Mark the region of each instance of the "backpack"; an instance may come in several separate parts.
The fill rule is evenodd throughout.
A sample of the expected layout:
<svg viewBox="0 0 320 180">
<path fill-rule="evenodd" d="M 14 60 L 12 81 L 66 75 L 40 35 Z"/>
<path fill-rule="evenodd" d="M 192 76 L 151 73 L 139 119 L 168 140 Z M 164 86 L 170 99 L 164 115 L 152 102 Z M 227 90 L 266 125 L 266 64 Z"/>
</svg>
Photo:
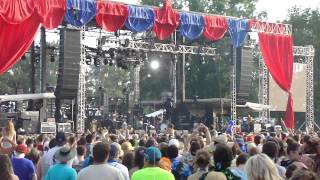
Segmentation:
<svg viewBox="0 0 320 180">
<path fill-rule="evenodd" d="M 175 169 L 172 169 L 172 174 L 174 175 L 175 179 L 176 180 L 187 180 L 188 176 L 185 176 L 184 173 L 184 163 L 180 161 L 177 165 Z"/>
</svg>

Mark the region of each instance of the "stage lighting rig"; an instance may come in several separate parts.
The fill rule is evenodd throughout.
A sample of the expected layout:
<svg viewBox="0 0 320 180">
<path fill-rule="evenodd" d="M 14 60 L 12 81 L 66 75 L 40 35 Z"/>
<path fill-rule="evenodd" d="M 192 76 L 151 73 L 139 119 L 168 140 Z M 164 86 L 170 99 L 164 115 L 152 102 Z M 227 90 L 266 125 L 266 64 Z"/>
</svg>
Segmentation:
<svg viewBox="0 0 320 180">
<path fill-rule="evenodd" d="M 90 55 L 86 55 L 86 61 L 85 61 L 87 65 L 91 65 L 92 60 L 91 62 L 91 56 Z"/>
<path fill-rule="evenodd" d="M 110 61 L 109 59 L 109 66 L 113 66 L 115 62 L 112 58 Z"/>
<path fill-rule="evenodd" d="M 100 67 L 101 65 L 101 60 L 97 57 L 94 58 L 94 63 L 95 67 Z"/>
<path fill-rule="evenodd" d="M 50 62 L 55 62 L 55 59 L 54 54 L 51 54 L 50 57 Z"/>
<path fill-rule="evenodd" d="M 148 55 L 145 51 L 141 50 L 140 51 L 140 57 L 143 62 L 148 60 Z"/>
<path fill-rule="evenodd" d="M 206 64 L 205 58 L 202 54 L 201 57 L 201 64 Z"/>
</svg>

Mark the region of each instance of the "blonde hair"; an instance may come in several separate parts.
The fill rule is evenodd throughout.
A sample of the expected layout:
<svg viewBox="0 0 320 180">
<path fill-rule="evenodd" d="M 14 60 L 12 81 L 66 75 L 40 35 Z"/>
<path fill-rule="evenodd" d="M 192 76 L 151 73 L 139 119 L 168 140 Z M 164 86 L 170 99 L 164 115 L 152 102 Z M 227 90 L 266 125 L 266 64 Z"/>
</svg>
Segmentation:
<svg viewBox="0 0 320 180">
<path fill-rule="evenodd" d="M 245 166 L 245 170 L 247 174 L 248 180 L 281 180 L 283 179 L 279 176 L 276 165 L 274 163 L 266 154 L 260 153 L 261 154 L 257 154 L 249 158 Z"/>
<path fill-rule="evenodd" d="M 9 120 L 7 123 L 7 126 L 5 128 L 5 132 L 4 136 L 10 136 L 10 137 L 14 135 L 15 131 L 14 125 L 12 121 L 13 120 Z"/>
</svg>

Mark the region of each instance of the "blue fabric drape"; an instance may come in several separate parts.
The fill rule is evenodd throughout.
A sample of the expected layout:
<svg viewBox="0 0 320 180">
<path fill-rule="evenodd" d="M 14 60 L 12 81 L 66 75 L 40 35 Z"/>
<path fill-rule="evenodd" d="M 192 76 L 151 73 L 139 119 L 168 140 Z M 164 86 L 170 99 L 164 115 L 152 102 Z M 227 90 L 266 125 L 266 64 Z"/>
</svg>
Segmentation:
<svg viewBox="0 0 320 180">
<path fill-rule="evenodd" d="M 67 2 L 67 9 L 65 17 L 65 19 L 69 24 L 80 27 L 84 25 L 90 21 L 95 17 L 96 13 L 96 0 L 66 0 Z"/>
<path fill-rule="evenodd" d="M 241 46 L 243 43 L 245 39 L 248 32 L 248 20 L 242 19 L 228 19 L 228 29 L 233 46 L 237 48 Z"/>
<path fill-rule="evenodd" d="M 201 36 L 203 32 L 204 28 L 204 18 L 202 15 L 187 13 L 181 13 L 180 16 L 180 33 L 185 37 L 190 40 L 193 40 Z"/>
<path fill-rule="evenodd" d="M 141 32 L 146 31 L 152 28 L 154 24 L 155 18 L 154 12 L 153 9 L 149 8 L 132 6 L 129 6 L 129 14 L 128 18 L 125 23 L 125 27 L 129 30 L 133 32 Z"/>
</svg>

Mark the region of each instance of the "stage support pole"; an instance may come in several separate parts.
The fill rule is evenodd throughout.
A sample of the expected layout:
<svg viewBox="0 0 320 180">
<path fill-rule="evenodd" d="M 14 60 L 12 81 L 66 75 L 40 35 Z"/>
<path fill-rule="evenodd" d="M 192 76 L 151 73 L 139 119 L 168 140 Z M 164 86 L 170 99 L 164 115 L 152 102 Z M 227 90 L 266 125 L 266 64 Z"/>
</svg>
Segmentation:
<svg viewBox="0 0 320 180">
<path fill-rule="evenodd" d="M 231 105 L 231 120 L 232 120 L 236 121 L 237 117 L 236 105 L 237 103 L 237 97 L 236 80 L 236 54 L 237 50 L 236 52 L 236 47 L 233 46 L 232 51 L 233 51 L 232 62 L 232 90 L 231 94 L 232 98 Z"/>
<path fill-rule="evenodd" d="M 41 70 L 40 87 L 41 94 L 46 92 L 47 82 L 47 71 L 46 54 L 46 31 L 44 27 L 41 27 L 41 31 L 40 48 L 40 54 Z M 42 122 L 46 120 L 47 118 L 47 106 L 46 99 L 43 99 L 43 111 L 40 111 L 40 122 Z"/>
</svg>

